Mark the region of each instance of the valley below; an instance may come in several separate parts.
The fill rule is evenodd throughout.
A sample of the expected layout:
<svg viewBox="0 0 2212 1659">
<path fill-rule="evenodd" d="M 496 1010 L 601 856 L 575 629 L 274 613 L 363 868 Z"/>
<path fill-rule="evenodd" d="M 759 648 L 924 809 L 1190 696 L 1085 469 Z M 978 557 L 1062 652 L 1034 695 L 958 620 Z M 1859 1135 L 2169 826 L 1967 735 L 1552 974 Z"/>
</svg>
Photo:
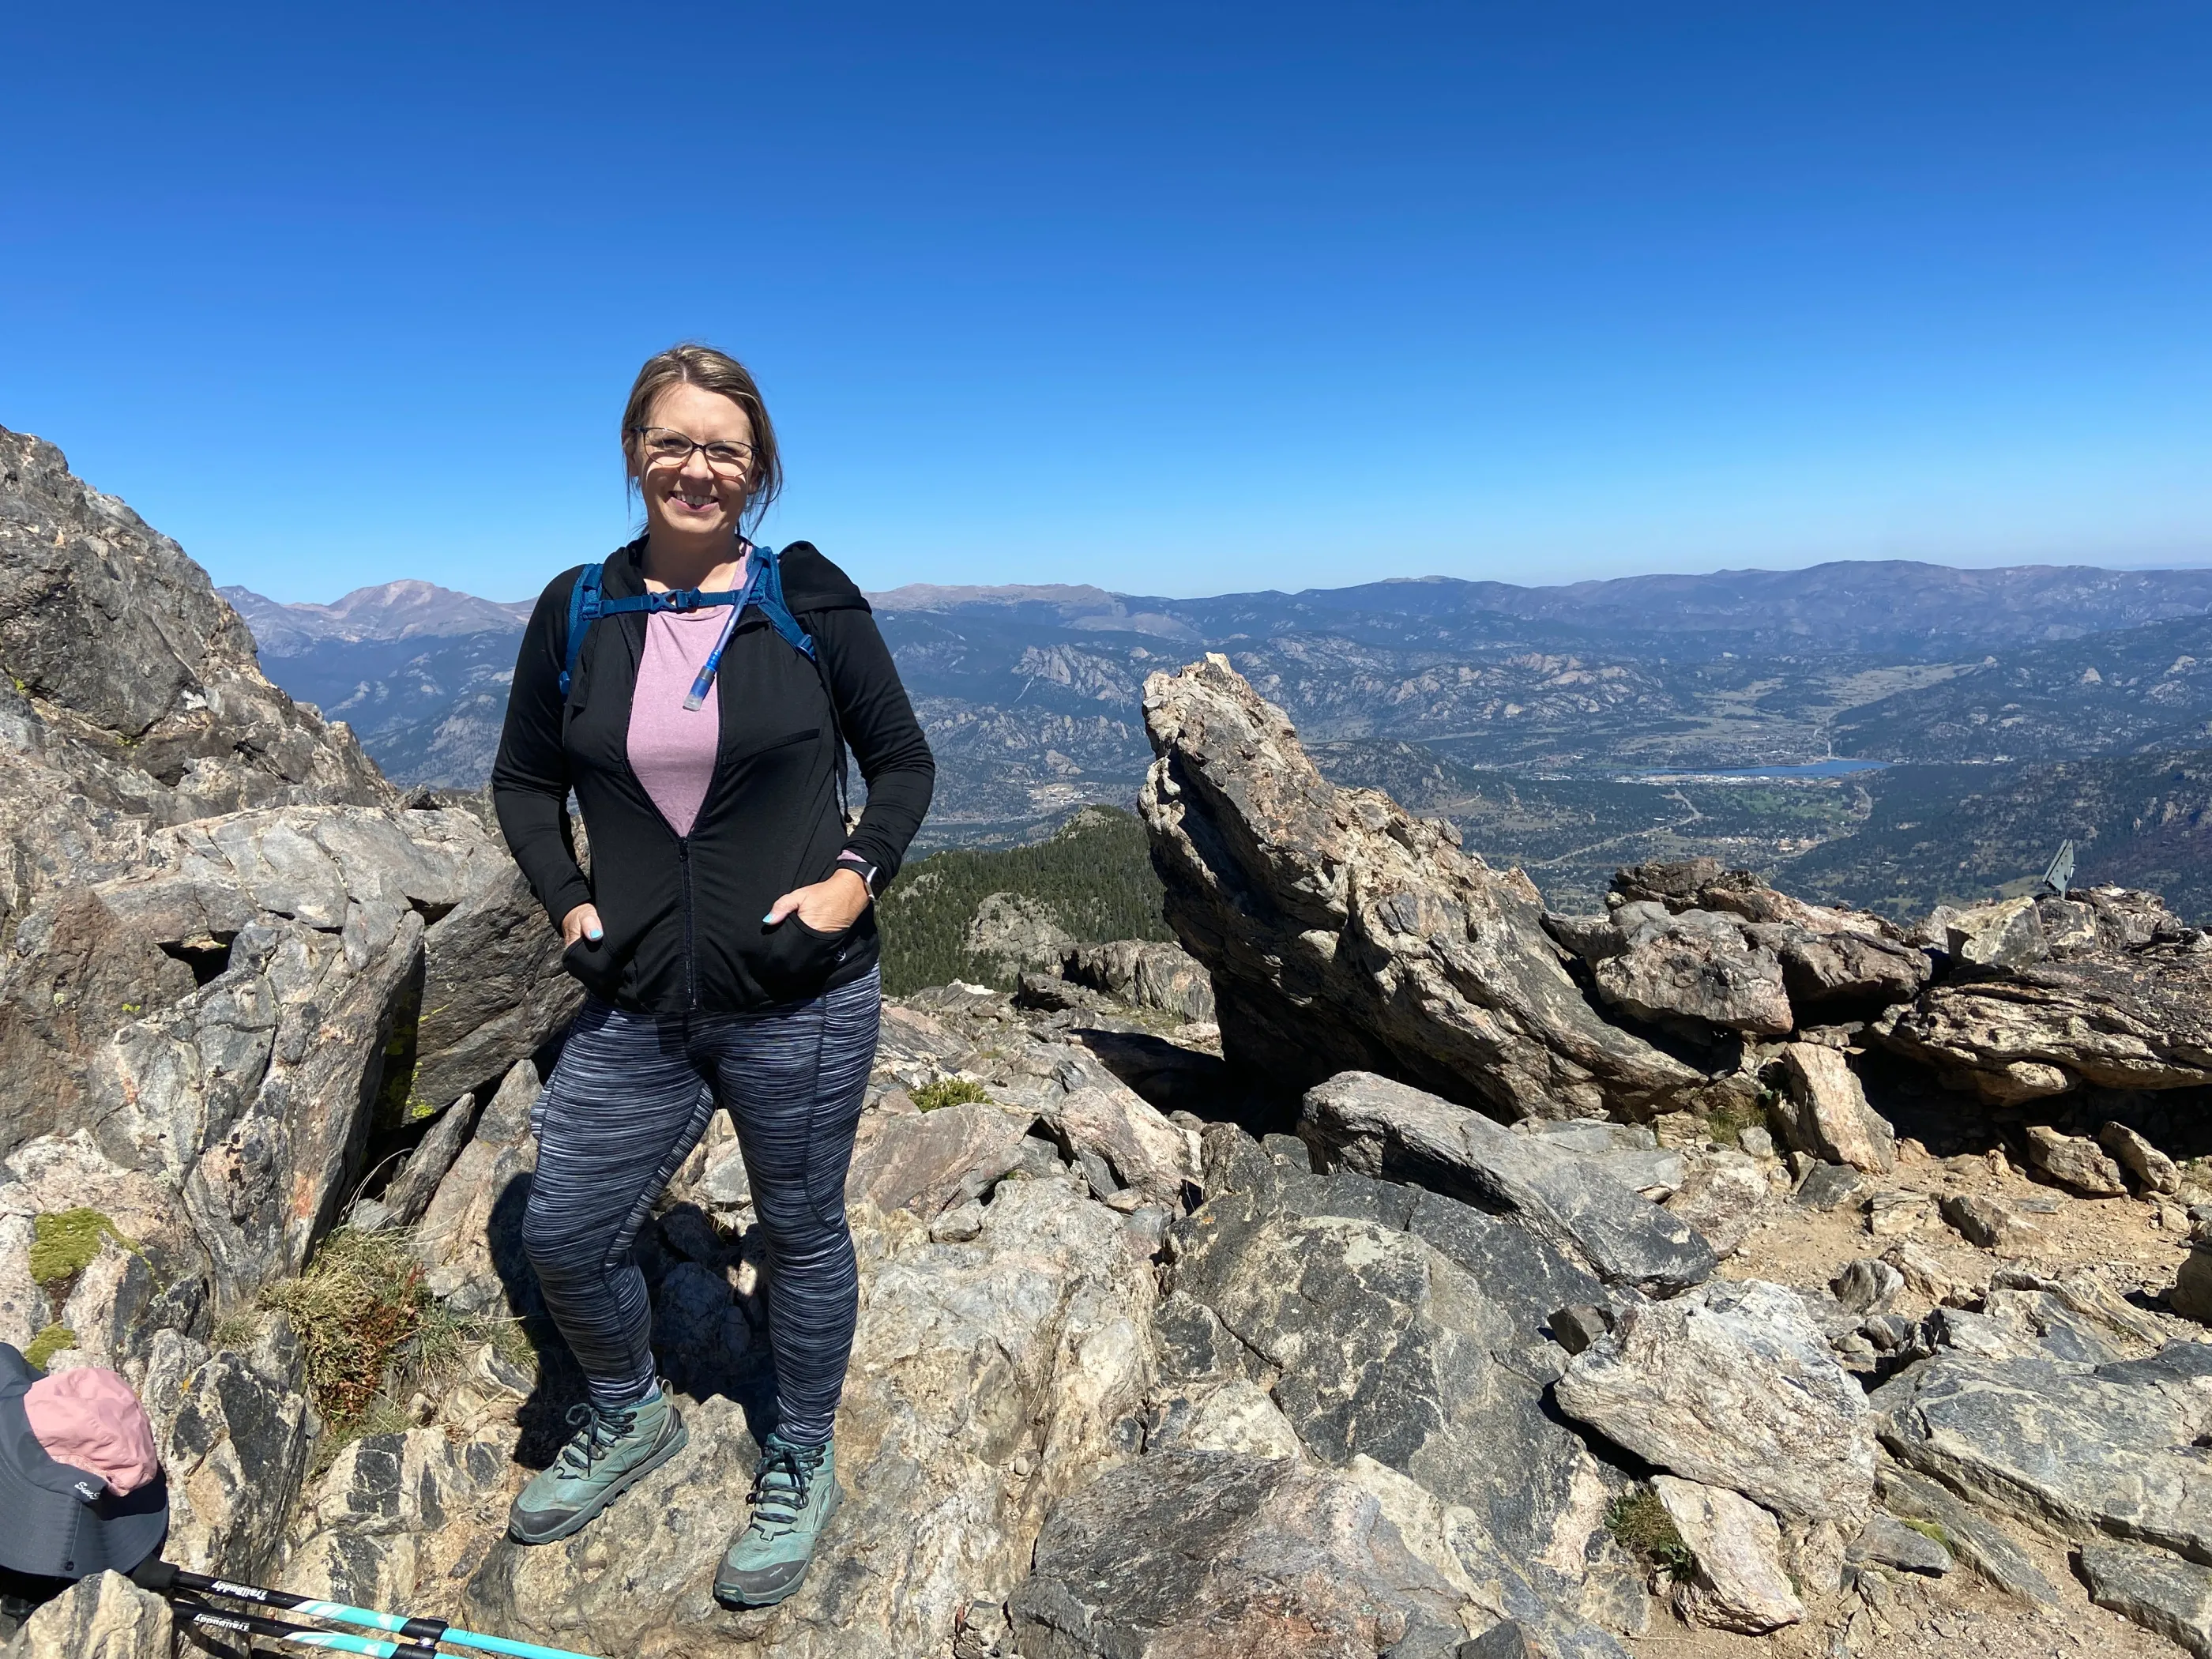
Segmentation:
<svg viewBox="0 0 2212 1659">
<path fill-rule="evenodd" d="M 1170 600 L 1075 586 L 903 588 L 873 597 L 875 608 L 939 762 L 939 794 L 917 850 L 1033 843 L 1085 804 L 1131 805 L 1151 757 L 1138 704 L 1146 675 L 1217 651 L 1288 714 L 1332 781 L 1383 789 L 1419 812 L 1450 819 L 1471 851 L 1526 871 L 1556 908 L 1587 908 L 1623 864 L 1705 855 L 1899 918 L 2031 884 L 2069 838 L 2084 880 L 2154 881 L 2180 915 L 2212 920 L 2212 571 L 2122 572 L 2042 567 L 1974 571 L 1869 561 L 1785 572 L 1642 578 L 1549 589 L 1431 579 L 1322 591 Z M 323 605 L 280 605 L 240 588 L 222 590 L 254 630 L 265 672 L 289 694 L 352 726 L 386 774 L 404 783 L 475 789 L 488 777 L 526 607 L 399 581 Z M 1823 776 L 1831 757 L 1880 763 Z"/>
</svg>

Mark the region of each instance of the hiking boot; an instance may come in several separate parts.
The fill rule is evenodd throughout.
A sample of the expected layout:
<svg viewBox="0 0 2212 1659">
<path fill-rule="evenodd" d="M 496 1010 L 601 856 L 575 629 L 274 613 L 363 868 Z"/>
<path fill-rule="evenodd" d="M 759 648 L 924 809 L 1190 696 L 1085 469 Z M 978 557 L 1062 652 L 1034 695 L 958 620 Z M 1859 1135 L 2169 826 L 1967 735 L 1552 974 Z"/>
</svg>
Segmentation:
<svg viewBox="0 0 2212 1659">
<path fill-rule="evenodd" d="M 733 1540 L 715 1577 L 714 1595 L 726 1607 L 763 1607 L 781 1602 L 795 1592 L 803 1579 L 821 1532 L 842 1500 L 836 1478 L 833 1446 L 795 1448 L 770 1431 L 749 1498 L 753 1509 L 748 1524 Z"/>
<path fill-rule="evenodd" d="M 688 1444 L 688 1429 L 664 1393 L 628 1408 L 607 1411 L 589 1401 L 571 1409 L 567 1420 L 579 1428 L 549 1468 L 534 1477 L 514 1502 L 510 1513 L 509 1536 L 524 1544 L 546 1544 L 574 1534 L 627 1490 Z"/>
</svg>

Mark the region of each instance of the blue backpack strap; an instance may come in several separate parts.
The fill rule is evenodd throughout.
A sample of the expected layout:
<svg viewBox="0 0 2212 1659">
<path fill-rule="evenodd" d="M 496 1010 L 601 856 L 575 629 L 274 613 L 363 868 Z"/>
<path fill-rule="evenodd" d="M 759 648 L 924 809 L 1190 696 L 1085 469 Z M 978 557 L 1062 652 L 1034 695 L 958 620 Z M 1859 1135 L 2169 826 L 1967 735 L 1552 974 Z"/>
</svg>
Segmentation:
<svg viewBox="0 0 2212 1659">
<path fill-rule="evenodd" d="M 781 574 L 781 555 L 775 550 L 763 547 L 756 550 L 761 556 L 760 582 L 754 600 L 782 638 L 795 649 L 812 660 L 817 659 L 815 642 L 799 623 L 785 601 Z"/>
<path fill-rule="evenodd" d="M 604 605 L 601 596 L 603 566 L 598 562 L 584 565 L 572 590 L 569 606 L 565 665 L 558 681 L 562 696 L 568 697 L 587 630 L 603 611 Z"/>
</svg>

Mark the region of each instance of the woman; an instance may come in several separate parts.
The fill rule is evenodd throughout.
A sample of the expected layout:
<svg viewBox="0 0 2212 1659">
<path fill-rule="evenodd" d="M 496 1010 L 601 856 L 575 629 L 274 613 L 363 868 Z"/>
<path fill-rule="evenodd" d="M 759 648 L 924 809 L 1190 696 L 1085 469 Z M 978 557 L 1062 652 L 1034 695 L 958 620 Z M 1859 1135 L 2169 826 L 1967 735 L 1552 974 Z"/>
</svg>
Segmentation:
<svg viewBox="0 0 2212 1659">
<path fill-rule="evenodd" d="M 689 344 L 655 356 L 638 374 L 622 420 L 627 470 L 643 501 L 647 532 L 595 569 L 606 613 L 591 620 L 592 566 L 564 572 L 542 593 L 520 647 L 493 787 L 505 838 L 564 941 L 566 966 L 590 991 L 536 1110 L 538 1155 L 523 1237 L 549 1309 L 591 1385 L 574 1437 L 514 1501 L 510 1531 L 526 1544 L 567 1537 L 686 1443 L 686 1430 L 656 1378 L 646 1286 L 631 1250 L 638 1229 L 720 1105 L 732 1114 L 768 1249 L 770 1340 L 780 1407 L 751 1490 L 752 1513 L 716 1573 L 716 1595 L 733 1606 L 776 1603 L 798 1589 L 822 1527 L 839 1503 L 830 1436 L 857 1316 L 857 1273 L 842 1193 L 878 1032 L 879 946 L 872 908 L 927 811 L 934 763 L 864 597 L 845 574 L 805 542 L 771 554 L 744 537 L 781 483 L 774 431 L 750 374 L 720 351 Z M 849 833 L 840 799 L 848 742 L 867 784 L 866 808 Z M 588 831 L 592 875 L 578 867 L 565 808 L 573 789 Z"/>
</svg>

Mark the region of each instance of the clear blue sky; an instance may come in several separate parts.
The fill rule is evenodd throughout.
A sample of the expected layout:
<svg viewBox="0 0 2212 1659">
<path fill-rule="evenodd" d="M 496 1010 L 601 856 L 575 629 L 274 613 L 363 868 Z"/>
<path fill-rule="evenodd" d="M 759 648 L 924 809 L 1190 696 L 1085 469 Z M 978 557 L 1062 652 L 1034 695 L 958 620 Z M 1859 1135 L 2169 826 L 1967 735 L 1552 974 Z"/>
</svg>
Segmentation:
<svg viewBox="0 0 2212 1659">
<path fill-rule="evenodd" d="M 767 534 L 812 538 L 864 582 L 1075 580 L 1175 595 L 1436 573 L 1527 580 L 1856 556 L 2195 564 L 2212 560 L 2212 15 L 2203 3 L 1656 5 L 302 7 L 15 8 L 0 48 L 0 424 L 52 438 L 89 481 L 125 497 L 225 580 L 300 599 L 405 575 L 512 598 L 626 533 L 613 426 L 636 362 L 675 338 L 708 338 L 754 365 L 784 435 L 792 485 Z"/>
</svg>

